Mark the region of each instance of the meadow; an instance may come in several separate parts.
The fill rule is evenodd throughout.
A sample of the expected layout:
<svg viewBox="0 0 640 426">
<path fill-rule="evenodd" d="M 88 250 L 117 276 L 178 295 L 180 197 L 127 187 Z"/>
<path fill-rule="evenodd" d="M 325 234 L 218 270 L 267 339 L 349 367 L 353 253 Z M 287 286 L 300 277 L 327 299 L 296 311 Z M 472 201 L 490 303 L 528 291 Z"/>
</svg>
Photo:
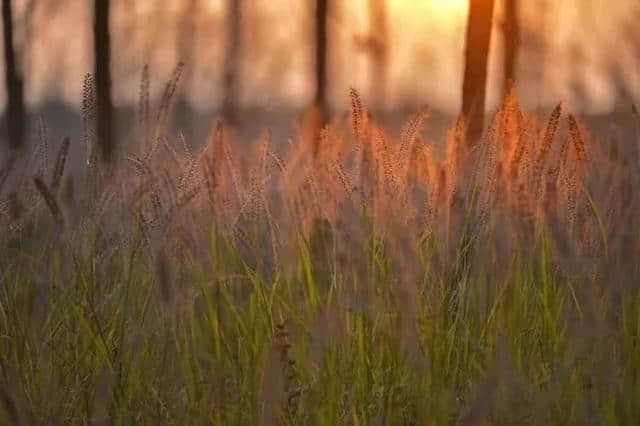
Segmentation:
<svg viewBox="0 0 640 426">
<path fill-rule="evenodd" d="M 637 138 L 595 140 L 581 122 L 559 105 L 546 118 L 521 110 L 512 92 L 493 116 L 480 142 L 465 141 L 464 119 L 452 124 L 446 140 L 431 140 L 423 130 L 430 111 L 418 110 L 399 135 L 390 135 L 369 112 L 355 89 L 350 93 L 351 111 L 318 131 L 311 109 L 288 141 L 273 141 L 268 129 L 258 141 L 235 140 L 233 130 L 216 121 L 201 151 L 170 126 L 171 106 L 181 76 L 179 67 L 158 104 L 150 101 L 148 73 L 142 78 L 136 135 L 112 164 L 102 164 L 96 151 L 95 86 L 91 75 L 85 80 L 83 110 L 85 140 L 50 141 L 43 123 L 39 142 L 28 156 L 9 158 L 0 173 L 0 421 L 1 425 L 64 424 L 465 425 L 469 424 L 610 425 L 640 424 L 640 201 L 640 152 Z M 81 144 L 86 153 L 81 173 L 70 174 L 66 162 L 71 144 Z M 630 110 L 640 130 L 640 117 Z"/>
</svg>

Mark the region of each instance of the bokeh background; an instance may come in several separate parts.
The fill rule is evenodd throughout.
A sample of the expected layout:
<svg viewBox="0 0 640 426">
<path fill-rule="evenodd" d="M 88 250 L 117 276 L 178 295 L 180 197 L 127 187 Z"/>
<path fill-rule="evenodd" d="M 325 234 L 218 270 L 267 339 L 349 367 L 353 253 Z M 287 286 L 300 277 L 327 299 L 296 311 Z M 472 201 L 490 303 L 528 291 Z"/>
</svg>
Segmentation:
<svg viewBox="0 0 640 426">
<path fill-rule="evenodd" d="M 448 117 L 456 114 L 460 107 L 465 29 L 468 10 L 467 0 L 385 0 L 383 15 L 372 13 L 373 0 L 347 0 L 333 2 L 330 12 L 329 54 L 330 58 L 329 102 L 337 110 L 347 107 L 349 87 L 357 87 L 365 101 L 387 112 L 406 110 L 425 104 Z M 628 110 L 631 103 L 640 99 L 640 4 L 637 0 L 529 0 L 520 2 L 521 42 L 518 67 L 519 100 L 526 108 L 545 110 L 561 101 L 579 115 L 600 116 Z M 111 0 L 113 99 L 118 109 L 136 104 L 142 66 L 150 65 L 153 93 L 158 97 L 178 60 L 187 63 L 180 93 L 181 105 L 193 119 L 189 126 L 201 127 L 197 114 L 207 117 L 221 106 L 224 87 L 223 74 L 229 21 L 226 0 Z M 237 106 L 284 116 L 284 111 L 299 111 L 311 102 L 314 92 L 313 65 L 313 0 L 245 0 L 242 5 L 241 46 L 239 55 Z M 83 76 L 92 71 L 92 2 L 88 0 L 15 0 L 14 5 L 16 46 L 24 65 L 26 101 L 31 110 L 51 118 L 53 126 L 65 116 L 62 105 L 72 111 L 80 106 Z M 504 23 L 503 2 L 497 2 L 491 51 L 488 108 L 495 107 L 501 96 L 502 37 L 497 36 Z M 385 62 L 385 83 L 376 80 L 376 60 Z M 0 103 L 7 97 L 0 89 Z"/>
</svg>

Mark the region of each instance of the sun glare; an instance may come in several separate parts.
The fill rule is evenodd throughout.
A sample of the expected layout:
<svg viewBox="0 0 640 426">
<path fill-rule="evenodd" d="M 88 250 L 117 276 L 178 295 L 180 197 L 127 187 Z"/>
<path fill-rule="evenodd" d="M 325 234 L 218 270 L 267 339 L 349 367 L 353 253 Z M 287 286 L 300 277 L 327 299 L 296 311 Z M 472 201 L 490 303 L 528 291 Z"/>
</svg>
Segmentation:
<svg viewBox="0 0 640 426">
<path fill-rule="evenodd" d="M 391 0 L 391 5 L 404 10 L 410 10 L 414 13 L 426 13 L 428 18 L 435 18 L 438 20 L 445 20 L 449 21 L 453 20 L 457 20 L 461 18 L 465 18 L 467 13 L 469 0 Z"/>
<path fill-rule="evenodd" d="M 454 15 L 465 14 L 467 10 L 468 6 L 468 0 L 430 0 L 431 6 L 434 11 L 442 15 Z M 413 2 L 412 0 L 408 0 L 407 3 Z"/>
</svg>

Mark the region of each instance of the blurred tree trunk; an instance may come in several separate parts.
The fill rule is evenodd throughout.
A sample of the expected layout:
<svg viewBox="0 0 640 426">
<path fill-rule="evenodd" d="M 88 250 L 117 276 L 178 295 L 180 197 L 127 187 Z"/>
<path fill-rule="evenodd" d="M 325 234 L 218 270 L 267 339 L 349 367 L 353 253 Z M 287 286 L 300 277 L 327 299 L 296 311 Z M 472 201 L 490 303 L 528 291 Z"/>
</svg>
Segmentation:
<svg viewBox="0 0 640 426">
<path fill-rule="evenodd" d="M 328 27 L 329 0 L 317 0 L 316 4 L 315 19 L 315 26 L 316 58 L 315 68 L 316 88 L 314 103 L 321 116 L 321 121 L 325 121 L 327 117 L 327 93 L 328 59 Z"/>
<path fill-rule="evenodd" d="M 23 75 L 30 76 L 32 71 L 32 56 L 34 35 L 34 31 L 36 27 L 35 17 L 39 3 L 35 0 L 28 0 L 26 4 L 22 24 L 24 31 L 24 37 L 22 51 L 22 57 Z"/>
<path fill-rule="evenodd" d="M 488 65 L 495 0 L 470 0 L 466 39 L 465 56 L 465 67 L 463 87 L 462 114 L 467 121 L 467 143 L 473 145 L 481 138 L 484 126 L 484 117 L 486 98 L 486 91 L 488 72 Z"/>
<path fill-rule="evenodd" d="M 114 116 L 111 89 L 111 57 L 110 22 L 110 0 L 94 0 L 94 58 L 96 93 L 97 103 L 97 136 L 103 160 L 109 163 L 113 157 L 115 149 L 114 130 Z"/>
<path fill-rule="evenodd" d="M 519 0 L 505 0 L 505 13 L 502 32 L 504 40 L 503 97 L 507 95 L 511 87 L 516 85 L 517 81 L 517 66 L 521 40 L 519 16 Z"/>
<path fill-rule="evenodd" d="M 191 92 L 195 67 L 196 57 L 197 27 L 198 22 L 197 18 L 200 10 L 200 0 L 185 0 L 185 5 L 183 9 L 181 18 L 178 21 L 178 26 L 177 30 L 178 36 L 176 49 L 179 55 L 179 59 L 185 63 L 185 69 L 182 80 L 186 90 L 179 97 L 175 108 L 177 117 L 177 123 L 189 141 L 193 135 L 193 129 L 192 114 L 190 110 L 189 94 Z"/>
<path fill-rule="evenodd" d="M 3 27 L 4 44 L 5 62 L 5 73 L 7 100 L 7 107 L 5 115 L 8 131 L 8 142 L 11 149 L 21 149 L 24 145 L 26 122 L 26 113 L 24 99 L 24 85 L 22 73 L 17 61 L 13 37 L 13 13 L 11 0 L 2 0 Z"/>
<path fill-rule="evenodd" d="M 532 60 L 536 67 L 527 76 L 527 84 L 534 88 L 540 97 L 546 87 L 546 75 L 548 71 L 548 61 L 550 46 L 550 42 L 554 37 L 553 31 L 557 26 L 552 20 L 557 21 L 558 16 L 554 15 L 554 8 L 558 4 L 551 2 L 554 0 L 540 0 L 536 5 L 536 29 L 535 33 L 522 27 L 519 28 L 520 38 L 520 50 L 526 53 L 528 62 Z"/>
<path fill-rule="evenodd" d="M 383 107 L 386 101 L 388 86 L 387 88 L 388 54 L 388 40 L 389 36 L 386 0 L 369 0 L 369 5 L 371 29 L 371 34 L 373 42 L 372 47 L 372 83 L 371 91 L 374 95 L 374 104 L 379 109 Z"/>
<path fill-rule="evenodd" d="M 193 75 L 197 37 L 197 18 L 200 11 L 200 0 L 184 0 L 185 5 L 182 12 L 182 15 L 178 21 L 178 38 L 176 47 L 181 60 L 187 65 L 182 79 L 184 86 L 188 85 Z"/>
<path fill-rule="evenodd" d="M 240 67 L 242 56 L 242 34 L 243 30 L 242 25 L 242 0 L 228 0 L 227 5 L 227 15 L 228 29 L 224 76 L 224 90 L 222 112 L 224 119 L 229 123 L 234 123 L 237 119 L 237 103 L 239 95 L 238 78 L 240 71 Z"/>
</svg>

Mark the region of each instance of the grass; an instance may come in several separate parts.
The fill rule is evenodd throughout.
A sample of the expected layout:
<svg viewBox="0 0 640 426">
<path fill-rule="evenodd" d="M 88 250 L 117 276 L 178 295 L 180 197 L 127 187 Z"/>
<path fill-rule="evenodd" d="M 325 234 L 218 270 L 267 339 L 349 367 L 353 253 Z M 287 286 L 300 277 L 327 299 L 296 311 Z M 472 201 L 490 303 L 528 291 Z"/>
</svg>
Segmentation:
<svg viewBox="0 0 640 426">
<path fill-rule="evenodd" d="M 267 132 L 252 150 L 231 140 L 220 123 L 213 127 L 209 143 L 197 154 L 180 138 L 167 134 L 170 101 L 180 76 L 177 71 L 154 121 L 142 81 L 140 140 L 113 165 L 101 165 L 95 153 L 92 81 L 85 84 L 85 117 L 88 166 L 79 189 L 63 171 L 70 142 L 63 142 L 49 178 L 45 149 L 39 149 L 27 165 L 10 163 L 0 184 L 3 236 L 0 243 L 0 424 L 390 424 L 638 424 L 640 418 L 640 304 L 638 258 L 638 169 L 636 141 L 595 142 L 573 116 L 563 123 L 561 106 L 543 124 L 517 107 L 511 95 L 497 113 L 485 139 L 471 146 L 464 139 L 464 122 L 454 125 L 446 142 L 439 145 L 422 139 L 421 125 L 428 113 L 421 110 L 395 141 L 373 121 L 353 90 L 351 126 L 338 119 L 310 141 L 307 128 L 285 149 L 275 145 Z"/>
</svg>

